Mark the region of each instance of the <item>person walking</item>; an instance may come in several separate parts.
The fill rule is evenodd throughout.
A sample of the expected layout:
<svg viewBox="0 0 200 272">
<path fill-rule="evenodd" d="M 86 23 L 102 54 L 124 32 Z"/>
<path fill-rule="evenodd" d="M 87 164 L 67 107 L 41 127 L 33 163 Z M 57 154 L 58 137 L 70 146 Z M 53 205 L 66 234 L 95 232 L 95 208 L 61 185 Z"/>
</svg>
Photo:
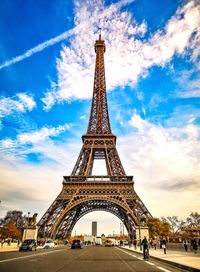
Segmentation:
<svg viewBox="0 0 200 272">
<path fill-rule="evenodd" d="M 164 254 L 166 254 L 166 240 L 162 240 L 162 249 L 164 249 Z"/>
<path fill-rule="evenodd" d="M 184 248 L 187 253 L 188 250 L 188 241 L 185 239 L 183 242 Z"/>
<path fill-rule="evenodd" d="M 1 248 L 3 248 L 4 243 L 4 239 L 2 239 L 1 242 Z"/>
<path fill-rule="evenodd" d="M 143 256 L 145 260 L 146 258 L 146 253 L 148 250 L 148 241 L 145 235 L 144 238 L 141 243 L 141 246 L 143 246 Z"/>
<path fill-rule="evenodd" d="M 134 249 L 137 250 L 137 239 L 135 237 L 133 244 L 134 242 Z"/>
<path fill-rule="evenodd" d="M 193 249 L 195 253 L 196 254 L 197 254 L 198 244 L 196 240 L 197 239 L 194 239 L 192 245 L 193 243 Z"/>
<path fill-rule="evenodd" d="M 153 247 L 155 251 L 157 246 L 156 240 L 157 239 L 153 239 Z"/>
</svg>

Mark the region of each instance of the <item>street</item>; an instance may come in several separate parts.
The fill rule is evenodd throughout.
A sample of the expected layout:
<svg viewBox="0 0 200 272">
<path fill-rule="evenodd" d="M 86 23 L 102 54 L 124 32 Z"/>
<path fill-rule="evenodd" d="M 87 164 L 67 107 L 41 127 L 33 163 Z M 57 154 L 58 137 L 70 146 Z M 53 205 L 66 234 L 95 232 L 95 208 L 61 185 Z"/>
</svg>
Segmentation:
<svg viewBox="0 0 200 272">
<path fill-rule="evenodd" d="M 159 272 L 157 271 L 173 272 L 184 271 L 177 268 L 172 267 L 164 263 L 152 260 L 146 261 L 142 259 L 142 256 L 135 253 L 134 254 L 120 248 L 114 247 L 93 247 L 89 246 L 82 249 L 77 249 L 73 250 L 68 247 L 61 247 L 53 249 L 41 250 L 34 252 L 20 252 L 0 253 L 0 271 L 5 272 L 47 272 L 65 272 L 63 271 L 72 272 L 136 272 Z"/>
</svg>

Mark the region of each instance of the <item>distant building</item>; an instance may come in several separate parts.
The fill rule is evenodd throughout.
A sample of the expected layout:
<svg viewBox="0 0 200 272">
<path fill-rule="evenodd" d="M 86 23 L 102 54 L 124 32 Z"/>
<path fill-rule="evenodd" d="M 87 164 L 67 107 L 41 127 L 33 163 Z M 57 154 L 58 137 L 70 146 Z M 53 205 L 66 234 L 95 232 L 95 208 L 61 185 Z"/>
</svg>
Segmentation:
<svg viewBox="0 0 200 272">
<path fill-rule="evenodd" d="M 92 223 L 92 236 L 95 236 L 96 238 L 97 234 L 97 222 L 95 221 L 93 222 Z"/>
</svg>

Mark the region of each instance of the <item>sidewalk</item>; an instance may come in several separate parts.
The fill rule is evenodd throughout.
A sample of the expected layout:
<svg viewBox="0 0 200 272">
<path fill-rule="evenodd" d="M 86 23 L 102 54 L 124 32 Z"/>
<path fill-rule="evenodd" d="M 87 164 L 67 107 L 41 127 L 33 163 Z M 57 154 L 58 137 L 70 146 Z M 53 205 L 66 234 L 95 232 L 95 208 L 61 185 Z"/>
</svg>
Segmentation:
<svg viewBox="0 0 200 272">
<path fill-rule="evenodd" d="M 188 269 L 188 271 L 193 271 L 191 272 L 200 271 L 200 255 L 199 251 L 196 255 L 194 252 L 186 252 L 170 250 L 167 250 L 167 254 L 164 254 L 163 249 L 159 249 L 153 250 L 155 249 L 150 249 L 149 253 L 152 258 L 166 262 L 174 265 L 184 269 Z M 133 247 L 129 248 L 128 246 L 122 246 L 121 248 L 142 254 L 143 254 L 142 251 L 139 250 L 139 246 L 136 251 Z"/>
<path fill-rule="evenodd" d="M 7 243 L 4 243 L 3 247 L 2 248 L 0 244 L 0 252 L 8 252 L 19 251 L 19 245 L 18 247 L 17 243 L 11 243 L 11 245 L 7 245 Z"/>
</svg>

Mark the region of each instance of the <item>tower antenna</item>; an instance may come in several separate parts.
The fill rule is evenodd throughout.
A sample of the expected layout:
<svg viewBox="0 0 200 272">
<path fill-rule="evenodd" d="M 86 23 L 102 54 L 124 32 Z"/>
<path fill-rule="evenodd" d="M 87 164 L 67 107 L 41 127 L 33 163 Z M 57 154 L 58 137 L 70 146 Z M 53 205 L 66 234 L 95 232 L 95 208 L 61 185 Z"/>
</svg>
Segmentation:
<svg viewBox="0 0 200 272">
<path fill-rule="evenodd" d="M 99 28 L 99 40 L 101 40 L 101 30 L 102 30 L 100 26 Z"/>
</svg>

